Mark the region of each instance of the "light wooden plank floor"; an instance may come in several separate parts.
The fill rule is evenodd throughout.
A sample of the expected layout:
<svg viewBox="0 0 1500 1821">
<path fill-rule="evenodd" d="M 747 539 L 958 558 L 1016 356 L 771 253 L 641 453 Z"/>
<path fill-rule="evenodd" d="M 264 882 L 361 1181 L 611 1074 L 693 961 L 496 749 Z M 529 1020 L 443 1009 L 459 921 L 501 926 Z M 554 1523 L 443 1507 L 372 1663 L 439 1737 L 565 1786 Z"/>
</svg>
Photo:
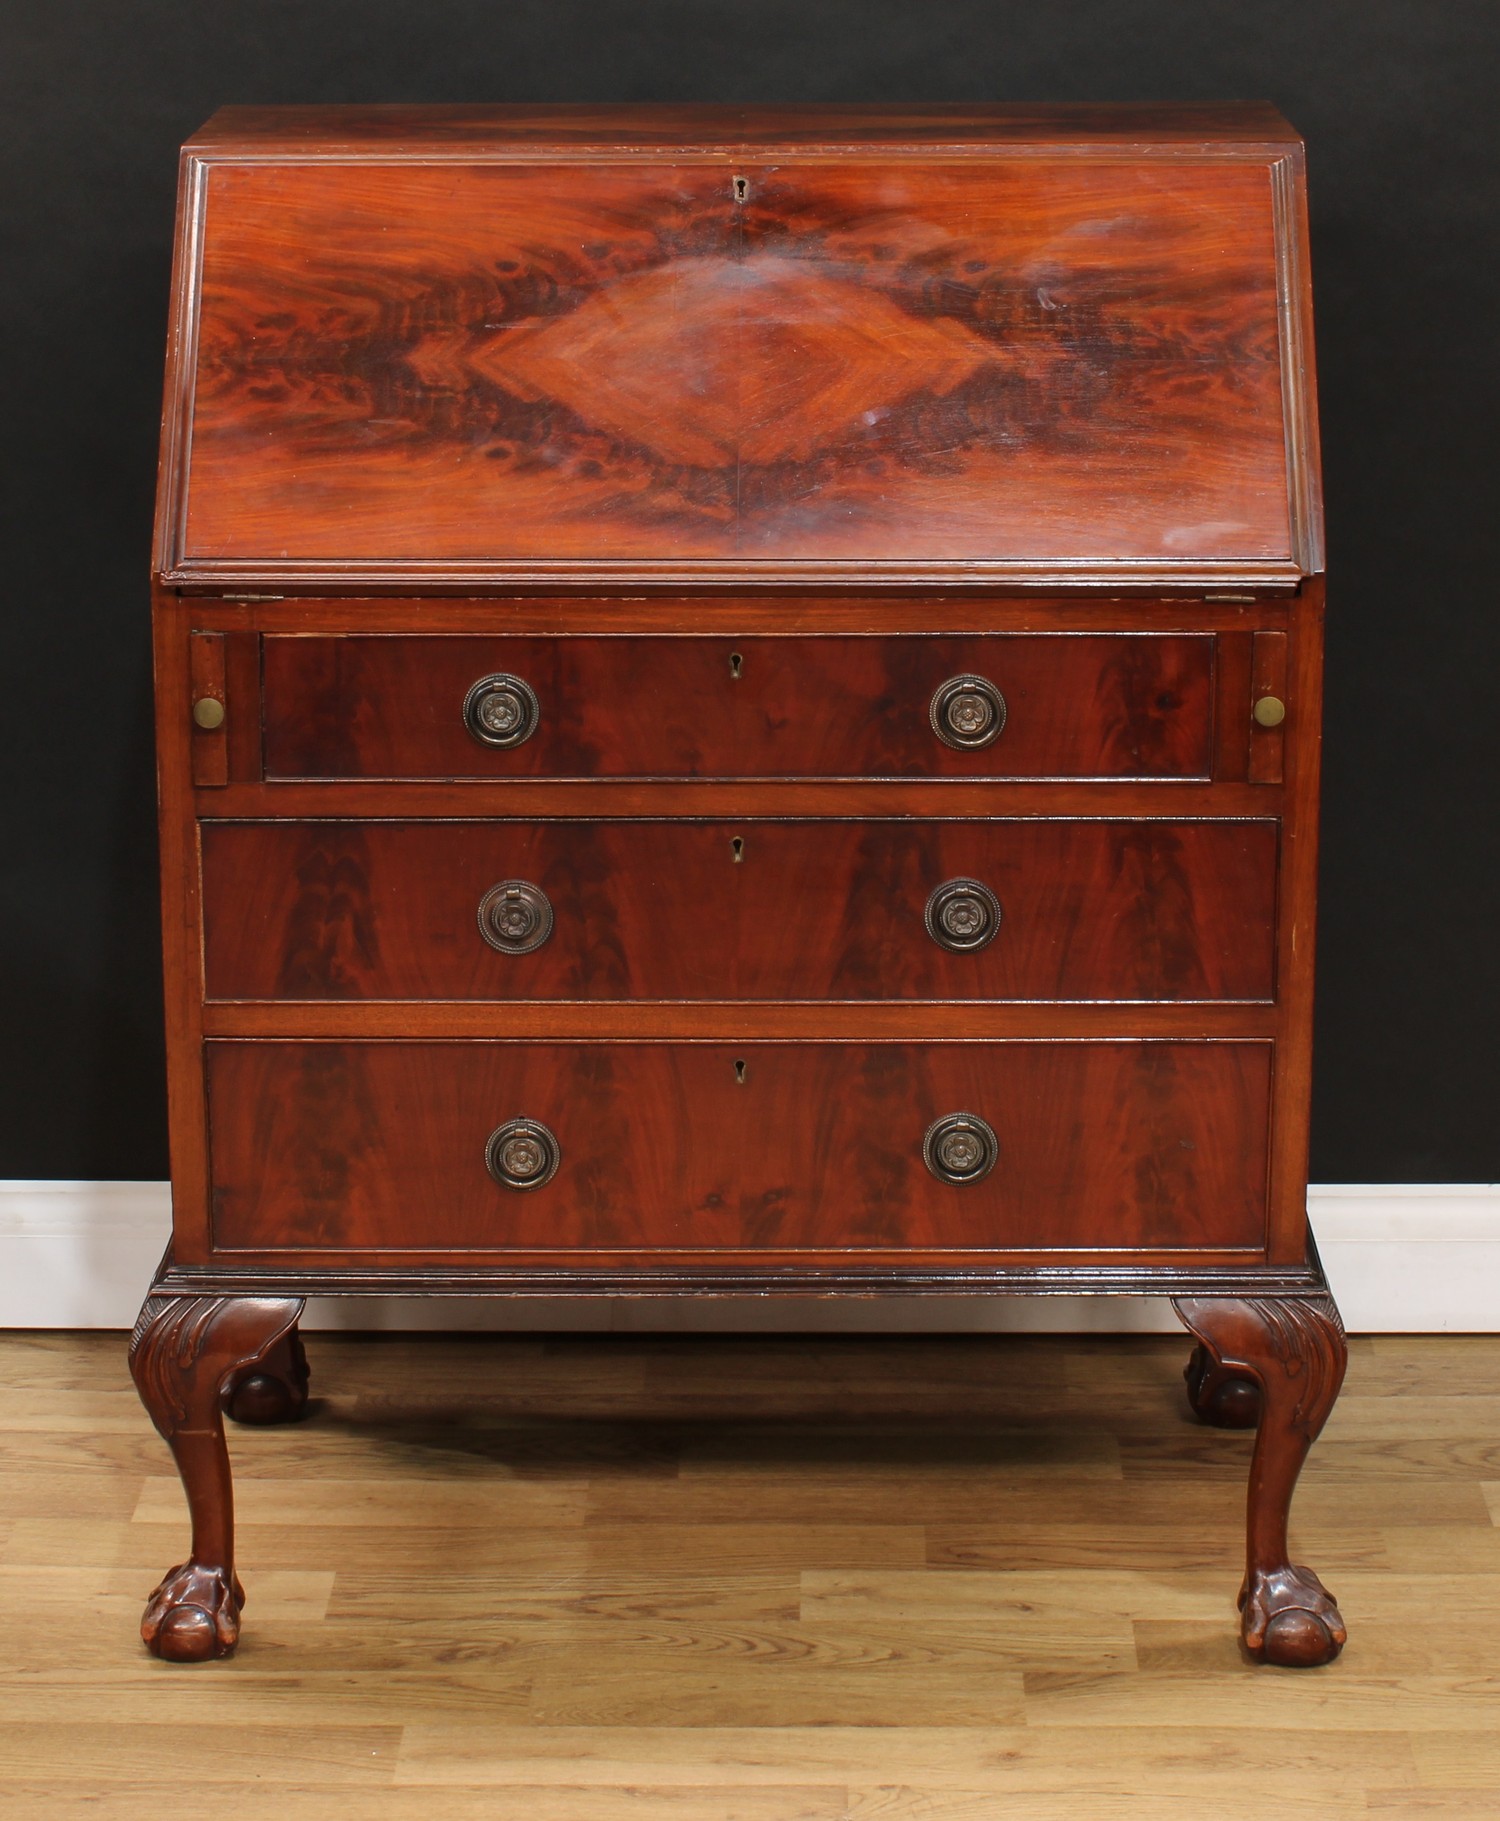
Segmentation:
<svg viewBox="0 0 1500 1821">
<path fill-rule="evenodd" d="M 1154 1338 L 310 1338 L 316 1409 L 300 1428 L 233 1432 L 248 1626 L 235 1661 L 188 1668 L 153 1663 L 135 1637 L 143 1595 L 185 1548 L 186 1518 L 175 1476 L 127 1381 L 121 1335 L 0 1335 L 0 1815 L 145 1817 L 186 1810 L 232 1821 L 510 1817 L 531 1821 L 989 1821 L 1219 1821 L 1219 1817 L 1500 1817 L 1500 1338 L 1357 1339 L 1344 1396 L 1302 1482 L 1293 1543 L 1339 1595 L 1353 1640 L 1338 1664 L 1310 1674 L 1248 1667 L 1239 1657 L 1233 1617 L 1249 1437 L 1199 1428 L 1185 1413 L 1179 1378 L 1188 1343 Z"/>
</svg>

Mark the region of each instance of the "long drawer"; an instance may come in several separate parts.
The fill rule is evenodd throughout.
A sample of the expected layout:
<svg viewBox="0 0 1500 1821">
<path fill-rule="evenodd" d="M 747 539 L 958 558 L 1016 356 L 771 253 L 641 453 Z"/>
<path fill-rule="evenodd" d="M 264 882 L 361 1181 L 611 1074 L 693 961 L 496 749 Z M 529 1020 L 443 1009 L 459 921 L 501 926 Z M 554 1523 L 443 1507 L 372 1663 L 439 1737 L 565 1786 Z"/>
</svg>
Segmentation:
<svg viewBox="0 0 1500 1821">
<path fill-rule="evenodd" d="M 1270 1044 L 1262 1041 L 1039 1041 L 845 1044 L 724 1043 L 298 1042 L 226 1040 L 207 1045 L 215 1249 L 221 1253 L 397 1253 L 458 1262 L 475 1254 L 836 1253 L 845 1258 L 912 1251 L 1118 1252 L 1259 1249 L 1264 1245 Z"/>
<path fill-rule="evenodd" d="M 1272 996 L 1277 827 L 1268 821 L 875 820 L 205 823 L 202 840 L 207 992 L 224 999 L 802 999 L 1269 1000 Z"/>
<path fill-rule="evenodd" d="M 264 766 L 271 779 L 437 779 L 661 777 L 1207 778 L 1211 769 L 1214 638 L 1204 634 L 1008 634 L 975 636 L 587 637 L 268 636 L 263 643 Z"/>
</svg>

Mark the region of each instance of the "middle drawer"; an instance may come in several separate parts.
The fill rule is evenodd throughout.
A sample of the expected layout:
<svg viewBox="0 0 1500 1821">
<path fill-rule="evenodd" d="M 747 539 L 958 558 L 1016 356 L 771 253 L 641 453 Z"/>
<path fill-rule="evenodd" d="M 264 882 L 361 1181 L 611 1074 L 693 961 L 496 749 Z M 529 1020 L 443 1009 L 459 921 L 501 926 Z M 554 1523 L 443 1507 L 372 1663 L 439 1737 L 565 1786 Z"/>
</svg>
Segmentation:
<svg viewBox="0 0 1500 1821">
<path fill-rule="evenodd" d="M 201 827 L 206 985 L 209 999 L 954 1000 L 1271 1000 L 1278 835 L 1274 820 L 1054 820 L 990 819 L 207 822 Z"/>
</svg>

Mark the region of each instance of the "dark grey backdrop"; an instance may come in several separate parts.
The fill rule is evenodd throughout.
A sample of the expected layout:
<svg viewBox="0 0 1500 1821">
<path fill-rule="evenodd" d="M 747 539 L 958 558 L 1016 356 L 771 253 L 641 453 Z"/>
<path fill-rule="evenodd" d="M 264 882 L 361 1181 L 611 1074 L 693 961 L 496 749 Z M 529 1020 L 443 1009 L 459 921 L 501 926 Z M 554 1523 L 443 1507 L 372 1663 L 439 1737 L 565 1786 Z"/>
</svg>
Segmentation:
<svg viewBox="0 0 1500 1821">
<path fill-rule="evenodd" d="M 1326 819 L 1313 1172 L 1317 1180 L 1500 1180 L 1494 1032 L 1500 1019 L 1496 855 L 1500 601 L 1494 582 L 1500 169 L 1495 93 L 1500 13 L 1493 0 L 1009 0 L 642 0 L 632 7 L 579 0 L 248 0 L 10 0 L 0 24 L 0 366 L 4 376 L 0 735 L 6 758 L 0 820 L 0 1176 L 159 1177 L 166 1173 L 152 815 L 146 579 L 177 143 L 224 101 L 1219 99 L 1268 96 L 1308 136 L 1331 569 Z"/>
</svg>

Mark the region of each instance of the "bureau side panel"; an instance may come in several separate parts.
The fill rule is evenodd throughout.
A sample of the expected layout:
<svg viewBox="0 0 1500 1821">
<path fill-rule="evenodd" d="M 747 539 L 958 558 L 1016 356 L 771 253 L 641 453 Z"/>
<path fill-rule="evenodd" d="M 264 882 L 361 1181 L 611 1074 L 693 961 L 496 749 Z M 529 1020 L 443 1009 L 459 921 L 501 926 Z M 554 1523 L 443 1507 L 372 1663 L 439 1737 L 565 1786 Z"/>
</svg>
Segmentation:
<svg viewBox="0 0 1500 1821">
<path fill-rule="evenodd" d="M 1294 609 L 1291 627 L 1285 722 L 1273 732 L 1281 736 L 1285 772 L 1281 882 L 1278 916 L 1278 998 L 1281 1016 L 1274 1088 L 1271 1193 L 1271 1253 L 1273 1262 L 1297 1264 L 1307 1250 L 1307 1186 L 1311 1105 L 1324 638 L 1324 580 L 1315 576 L 1306 585 Z"/>
<path fill-rule="evenodd" d="M 208 1256 L 208 1134 L 201 1046 L 203 989 L 198 837 L 194 808 L 195 747 L 206 735 L 193 724 L 188 607 L 165 590 L 156 589 L 153 600 L 154 670 L 169 1138 L 173 1211 L 172 1248 L 178 1262 L 201 1262 Z"/>
</svg>

